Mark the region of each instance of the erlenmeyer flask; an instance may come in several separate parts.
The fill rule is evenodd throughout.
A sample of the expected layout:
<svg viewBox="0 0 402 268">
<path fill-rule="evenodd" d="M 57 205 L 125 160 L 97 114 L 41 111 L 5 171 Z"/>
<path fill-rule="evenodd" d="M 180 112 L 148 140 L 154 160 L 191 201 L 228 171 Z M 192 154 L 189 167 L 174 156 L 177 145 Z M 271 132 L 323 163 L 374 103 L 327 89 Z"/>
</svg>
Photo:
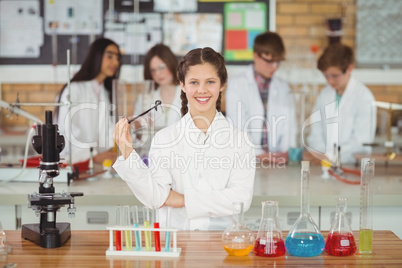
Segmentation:
<svg viewBox="0 0 402 268">
<path fill-rule="evenodd" d="M 300 215 L 286 237 L 285 244 L 287 250 L 291 255 L 303 257 L 309 257 L 319 255 L 324 249 L 325 243 L 321 233 L 310 214 L 309 193 L 309 179 L 310 175 L 309 168 L 309 161 L 302 161 L 301 180 L 301 211 Z"/>
<path fill-rule="evenodd" d="M 229 255 L 234 256 L 244 256 L 250 253 L 253 248 L 254 244 L 254 237 L 252 231 L 243 224 L 243 219 L 244 215 L 243 208 L 244 205 L 243 202 L 234 202 L 233 205 L 233 221 L 231 225 L 226 229 L 222 235 L 222 243 L 225 250 Z"/>
<path fill-rule="evenodd" d="M 279 223 L 278 214 L 278 201 L 262 201 L 262 216 L 254 248 L 254 252 L 257 256 L 270 257 L 275 257 L 284 255 L 286 252 L 285 246 L 282 234 Z"/>
<path fill-rule="evenodd" d="M 352 230 L 350 225 L 350 221 L 348 216 L 346 212 L 347 208 L 347 198 L 338 198 L 337 203 L 336 210 L 336 214 L 334 219 L 331 225 L 331 228 L 326 242 L 325 247 L 326 252 L 330 255 L 337 256 L 346 256 L 353 255 L 356 251 L 356 245 Z"/>
</svg>

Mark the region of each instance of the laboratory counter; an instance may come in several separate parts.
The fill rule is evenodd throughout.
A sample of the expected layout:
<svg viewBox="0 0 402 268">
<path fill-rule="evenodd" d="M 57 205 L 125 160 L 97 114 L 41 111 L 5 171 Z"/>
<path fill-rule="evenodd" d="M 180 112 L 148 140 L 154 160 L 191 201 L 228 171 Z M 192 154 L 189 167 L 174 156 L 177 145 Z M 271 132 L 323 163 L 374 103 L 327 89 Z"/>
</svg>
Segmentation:
<svg viewBox="0 0 402 268">
<path fill-rule="evenodd" d="M 292 256 L 287 253 L 283 256 L 271 258 L 257 256 L 252 252 L 244 257 L 229 256 L 223 248 L 221 239 L 222 232 L 186 231 L 179 231 L 177 246 L 182 249 L 180 257 L 166 257 L 106 256 L 106 251 L 109 246 L 109 236 L 108 231 L 73 231 L 70 239 L 60 248 L 47 249 L 42 248 L 31 242 L 21 238 L 21 231 L 6 231 L 8 244 L 14 248 L 5 261 L 0 261 L 2 267 L 97 267 L 200 267 L 236 267 L 240 266 L 259 267 L 298 267 L 302 266 L 309 267 L 402 267 L 402 241 L 390 231 L 374 231 L 373 238 L 373 255 L 356 255 L 344 257 L 330 256 L 324 252 L 314 257 L 298 257 Z M 358 233 L 355 231 L 354 235 L 358 243 Z M 323 232 L 325 240 L 329 232 Z M 283 232 L 284 238 L 287 232 Z"/>
<path fill-rule="evenodd" d="M 300 165 L 257 167 L 256 172 L 252 206 L 261 207 L 261 201 L 269 199 L 279 201 L 280 206 L 300 206 Z M 73 181 L 71 185 L 67 186 L 67 179 L 63 180 L 60 176 L 55 178 L 55 192 L 83 192 L 84 196 L 76 198 L 76 205 L 95 205 L 100 206 L 105 205 L 141 205 L 135 197 L 125 182 L 118 177 L 107 179 L 100 177 L 95 180 L 81 180 Z M 328 179 L 321 178 L 322 172 L 321 166 L 312 166 L 311 169 L 310 190 L 311 206 L 335 206 L 335 198 L 340 196 L 348 198 L 350 206 L 360 206 L 360 189 L 359 185 L 348 184 L 332 178 Z M 386 166 L 378 163 L 375 168 L 375 179 L 373 184 L 374 198 L 374 206 L 402 206 L 402 178 L 401 167 L 397 165 Z M 27 205 L 27 195 L 38 191 L 38 185 L 37 178 L 33 178 L 30 182 L 9 182 L 0 186 L 0 205 Z M 348 180 L 360 181 L 360 177 L 352 174 L 346 174 Z M 350 169 L 358 169 L 351 165 Z"/>
</svg>

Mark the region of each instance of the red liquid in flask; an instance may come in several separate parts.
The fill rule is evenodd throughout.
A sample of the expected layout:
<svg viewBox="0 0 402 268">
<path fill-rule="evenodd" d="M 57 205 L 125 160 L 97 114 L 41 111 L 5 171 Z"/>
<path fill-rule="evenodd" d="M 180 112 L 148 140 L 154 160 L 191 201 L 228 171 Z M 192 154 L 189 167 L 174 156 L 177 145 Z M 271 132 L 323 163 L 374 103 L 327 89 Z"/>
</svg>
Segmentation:
<svg viewBox="0 0 402 268">
<path fill-rule="evenodd" d="M 274 238 L 272 239 L 273 241 L 272 245 L 268 245 L 271 249 L 270 250 L 266 250 L 267 244 L 269 243 L 264 239 L 259 238 L 261 239 L 257 239 L 255 243 L 254 250 L 255 255 L 265 257 L 276 257 L 284 255 L 286 251 L 285 245 L 283 239 Z"/>
<path fill-rule="evenodd" d="M 353 234 L 349 233 L 329 233 L 328 236 L 325 247 L 326 252 L 330 255 L 337 256 L 348 256 L 353 255 L 356 251 L 356 245 Z"/>
</svg>

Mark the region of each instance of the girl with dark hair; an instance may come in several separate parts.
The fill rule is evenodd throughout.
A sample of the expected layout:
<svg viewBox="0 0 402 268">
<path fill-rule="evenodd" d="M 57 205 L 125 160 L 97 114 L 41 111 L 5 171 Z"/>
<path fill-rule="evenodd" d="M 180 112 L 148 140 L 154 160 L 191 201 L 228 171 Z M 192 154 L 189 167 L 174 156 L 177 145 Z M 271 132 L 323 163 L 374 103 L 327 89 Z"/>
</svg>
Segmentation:
<svg viewBox="0 0 402 268">
<path fill-rule="evenodd" d="M 137 115 L 152 106 L 156 100 L 161 100 L 164 112 L 163 117 L 159 118 L 156 118 L 154 123 L 156 128 L 161 128 L 174 123 L 180 120 L 180 94 L 181 90 L 176 75 L 176 71 L 178 63 L 177 57 L 173 53 L 168 46 L 161 44 L 157 44 L 150 49 L 145 56 L 144 63 L 144 80 L 152 80 L 155 84 L 155 91 L 148 93 L 152 95 L 150 103 L 144 103 L 144 99 L 141 95 L 135 104 L 135 114 Z"/>
<path fill-rule="evenodd" d="M 71 107 L 61 106 L 55 112 L 55 121 L 58 123 L 60 134 L 64 135 L 66 143 L 65 149 L 61 153 L 62 157 L 68 159 L 69 155 L 69 143 L 72 142 L 72 162 L 79 162 L 89 159 L 90 155 L 90 148 L 93 148 L 93 154 L 96 162 L 102 162 L 102 159 L 109 158 L 111 152 L 109 149 L 114 145 L 112 137 L 113 125 L 114 123 L 111 114 L 110 107 L 112 96 L 112 80 L 118 78 L 121 62 L 121 57 L 119 46 L 111 40 L 105 38 L 101 38 L 94 41 L 91 45 L 88 53 L 79 71 L 75 74 L 71 80 L 70 88 L 71 92 L 70 97 Z M 58 96 L 58 101 L 62 103 L 66 103 L 68 99 L 68 90 L 65 85 Z"/>
<path fill-rule="evenodd" d="M 232 206 L 234 202 L 243 202 L 246 211 L 250 206 L 253 195 L 253 187 L 255 171 L 255 156 L 253 145 L 248 141 L 246 133 L 234 128 L 220 112 L 220 96 L 226 84 L 227 78 L 227 73 L 222 55 L 209 48 L 199 48 L 189 52 L 178 65 L 177 74 L 182 90 L 181 96 L 182 102 L 181 110 L 183 115 L 180 121 L 157 132 L 153 140 L 149 156 L 149 168 L 144 164 L 138 154 L 132 147 L 132 140 L 127 119 L 123 118 L 116 125 L 113 135 L 122 155 L 118 158 L 113 167 L 130 188 L 138 199 L 146 206 L 151 208 L 156 207 L 160 208 L 160 223 L 164 223 L 167 216 L 168 207 L 172 207 L 171 212 L 171 226 L 183 230 L 223 230 L 231 224 Z"/>
</svg>

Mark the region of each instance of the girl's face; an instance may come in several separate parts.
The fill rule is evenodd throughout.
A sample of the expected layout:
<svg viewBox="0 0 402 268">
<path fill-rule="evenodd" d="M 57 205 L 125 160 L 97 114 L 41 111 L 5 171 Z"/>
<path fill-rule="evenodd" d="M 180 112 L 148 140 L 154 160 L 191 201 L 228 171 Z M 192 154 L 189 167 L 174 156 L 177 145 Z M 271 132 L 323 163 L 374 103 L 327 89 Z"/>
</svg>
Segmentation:
<svg viewBox="0 0 402 268">
<path fill-rule="evenodd" d="M 120 63 L 120 55 L 118 47 L 112 44 L 108 46 L 107 46 L 104 52 L 102 60 L 101 71 L 97 78 L 98 82 L 103 82 L 107 77 L 111 77 L 114 76 L 119 67 Z"/>
<path fill-rule="evenodd" d="M 167 65 L 162 60 L 162 59 L 157 56 L 155 56 L 151 59 L 150 64 L 150 70 L 152 78 L 160 87 L 172 85 L 174 84 L 174 77 L 172 73 L 169 69 Z"/>
<path fill-rule="evenodd" d="M 186 94 L 188 101 L 190 105 L 190 112 L 193 117 L 199 115 L 207 116 L 212 119 L 215 114 L 216 110 L 216 103 L 220 93 L 223 89 L 220 79 L 214 66 L 208 63 L 195 65 L 190 67 L 185 77 L 185 83 L 180 82 L 182 89 Z"/>
</svg>

